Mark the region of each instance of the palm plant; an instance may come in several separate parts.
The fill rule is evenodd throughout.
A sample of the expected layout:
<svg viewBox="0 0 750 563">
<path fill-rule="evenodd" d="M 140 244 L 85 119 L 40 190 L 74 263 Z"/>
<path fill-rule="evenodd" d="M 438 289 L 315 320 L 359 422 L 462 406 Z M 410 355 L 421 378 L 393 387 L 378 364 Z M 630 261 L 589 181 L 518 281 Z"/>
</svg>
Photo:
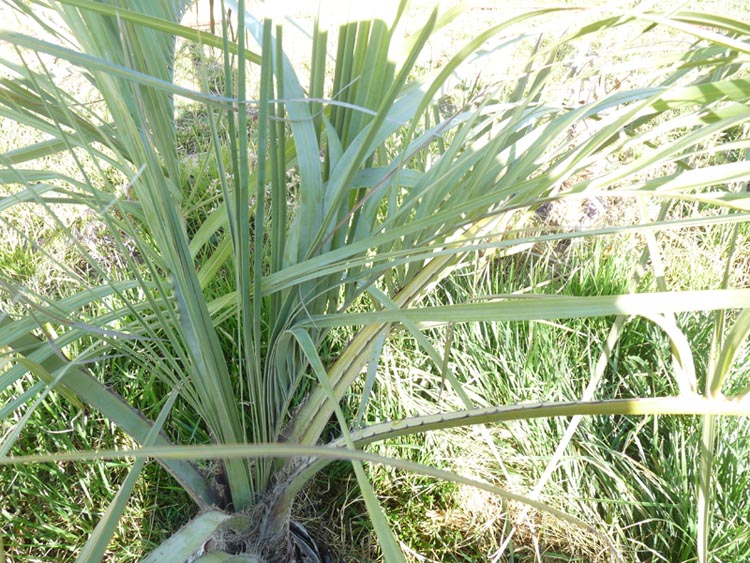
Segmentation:
<svg viewBox="0 0 750 563">
<path fill-rule="evenodd" d="M 725 212 L 690 224 L 738 223 L 747 219 L 748 198 L 723 186 L 748 178 L 748 160 L 693 167 L 704 156 L 746 151 L 748 140 L 708 144 L 718 133 L 747 124 L 750 82 L 742 78 L 750 26 L 724 18 L 695 13 L 635 13 L 603 17 L 527 49 L 527 63 L 509 72 L 497 90 L 445 117 L 437 105 L 453 74 L 490 39 L 548 11 L 530 12 L 480 33 L 435 73 L 415 77 L 419 55 L 433 32 L 452 18 L 432 13 L 395 63 L 391 57 L 406 3 L 402 2 L 390 23 L 379 20 L 350 23 L 339 29 L 332 73 L 328 71 L 327 32 L 313 30 L 309 84 L 303 85 L 285 53 L 281 29 L 256 19 L 237 2 L 237 41 L 205 34 L 178 24 L 190 2 L 117 2 L 20 0 L 10 3 L 52 37 L 48 40 L 6 30 L 0 37 L 19 57 L 3 56 L 7 74 L 0 84 L 0 115 L 43 134 L 40 141 L 2 153 L 3 214 L 28 205 L 66 231 L 66 208 L 83 208 L 105 224 L 122 267 L 105 266 L 68 230 L 68 245 L 86 267 L 84 276 L 68 262 L 45 255 L 44 245 L 16 229 L 29 248 L 73 280 L 65 295 L 52 296 L 3 275 L 0 344 L 9 362 L 0 379 L 9 399 L 0 414 L 22 413 L 0 444 L 0 464 L 131 455 L 137 461 L 78 560 L 100 560 L 146 458 L 155 458 L 179 481 L 202 512 L 147 559 L 185 561 L 220 532 L 226 541 L 212 549 L 243 554 L 245 562 L 326 559 L 290 517 L 294 497 L 332 459 L 351 461 L 386 561 L 404 560 L 365 472 L 363 462 L 382 463 L 479 486 L 591 527 L 535 500 L 443 471 L 362 451 L 368 443 L 430 430 L 535 417 L 574 416 L 601 414 L 703 414 L 706 456 L 700 473 L 698 554 L 707 561 L 714 416 L 748 414 L 747 402 L 722 398 L 721 389 L 750 326 L 747 308 L 734 319 L 725 310 L 750 307 L 750 290 L 725 288 L 694 293 L 665 291 L 578 299 L 551 295 L 532 300 L 511 297 L 444 306 L 424 306 L 422 298 L 476 252 L 493 249 L 500 257 L 525 250 L 540 240 L 605 233 L 530 233 L 521 223 L 528 212 L 549 201 L 610 195 L 626 199 L 696 200 Z M 641 315 L 658 324 L 672 339 L 678 397 L 638 397 L 595 402 L 596 376 L 579 402 L 477 408 L 457 379 L 445 374 L 465 409 L 362 427 L 340 405 L 369 363 L 373 375 L 382 341 L 397 327 L 410 331 L 440 365 L 444 361 L 421 332 L 436 323 L 520 321 L 618 315 L 603 358 L 607 359 L 626 316 Z M 561 55 L 577 38 L 639 21 L 644 35 L 663 25 L 695 37 L 688 51 L 662 58 L 659 78 L 639 89 L 621 90 L 580 105 L 552 97 L 566 79 Z M 52 392 L 103 414 L 141 446 L 130 452 L 75 452 L 9 456 L 29 417 Z M 175 129 L 175 96 L 204 105 L 209 117 L 218 202 L 195 229 L 186 228 L 185 161 L 178 152 Z M 85 369 L 86 364 L 111 362 L 115 358 L 151 374 L 171 388 L 152 421 Z M 175 37 L 222 50 L 226 91 L 218 94 L 178 86 L 173 76 Z M 696 374 L 688 345 L 672 315 L 687 310 L 717 310 L 715 352 L 707 374 Z M 163 430 L 178 398 L 202 422 L 211 444 L 174 445 Z M 77 67 L 98 96 L 94 105 L 82 104 L 57 83 L 45 59 L 48 54 Z M 319 352 L 343 328 L 358 329 L 329 362 Z M 616 169 L 587 174 L 599 162 L 639 150 L 641 154 Z M 249 101 L 248 74 L 255 64 L 260 75 L 256 101 Z M 594 126 L 591 135 L 570 144 L 569 131 L 581 123 Z M 53 10 L 64 23 L 64 31 L 49 25 L 35 10 Z M 38 163 L 65 152 L 67 169 L 45 168 Z M 665 214 L 641 229 L 648 233 L 670 226 Z M 211 475 L 193 463 L 203 457 L 218 460 Z M 244 29 L 258 41 L 259 53 L 248 51 Z M 219 275 L 227 282 L 219 296 L 210 289 Z M 290 170 L 300 177 L 297 188 L 287 184 Z M 369 393 L 357 399 L 364 413 Z M 218 561 L 216 550 L 199 560 Z"/>
</svg>

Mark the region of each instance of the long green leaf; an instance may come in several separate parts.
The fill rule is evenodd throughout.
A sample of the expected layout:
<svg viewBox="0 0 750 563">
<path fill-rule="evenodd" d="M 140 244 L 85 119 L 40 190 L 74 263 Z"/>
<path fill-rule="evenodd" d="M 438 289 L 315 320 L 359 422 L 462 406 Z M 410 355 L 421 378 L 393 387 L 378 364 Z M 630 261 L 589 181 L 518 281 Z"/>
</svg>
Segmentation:
<svg viewBox="0 0 750 563">
<path fill-rule="evenodd" d="M 309 321 L 301 321 L 300 326 L 320 326 L 367 325 L 379 323 L 396 323 L 402 320 L 427 324 L 477 322 L 546 320 L 615 315 L 650 315 L 654 314 L 750 307 L 750 290 L 744 289 L 708 290 L 673 292 L 659 292 L 588 297 L 538 295 L 512 296 L 485 302 L 396 310 L 386 310 L 368 313 L 349 313 L 338 315 L 312 316 Z"/>
<path fill-rule="evenodd" d="M 16 32 L 6 31 L 0 31 L 0 40 L 25 48 L 65 60 L 86 69 L 102 72 L 139 84 L 152 87 L 193 100 L 220 107 L 231 106 L 239 102 L 233 99 L 210 94 L 206 94 L 178 86 L 171 82 L 163 80 L 116 63 L 109 62 L 101 58 L 80 52 Z"/>
<path fill-rule="evenodd" d="M 405 563 L 405 558 L 392 531 L 389 526 L 385 515 L 360 461 L 352 461 L 356 477 L 362 493 L 369 515 L 378 538 L 385 560 L 389 563 Z M 319 382 L 328 395 L 329 400 L 333 402 L 335 414 L 342 432 L 344 442 L 349 450 L 354 450 L 355 446 L 347 426 L 346 418 L 337 402 L 333 388 L 317 352 L 314 344 L 308 333 L 300 329 L 293 330 L 294 336 L 299 343 L 317 377 Z"/>
</svg>

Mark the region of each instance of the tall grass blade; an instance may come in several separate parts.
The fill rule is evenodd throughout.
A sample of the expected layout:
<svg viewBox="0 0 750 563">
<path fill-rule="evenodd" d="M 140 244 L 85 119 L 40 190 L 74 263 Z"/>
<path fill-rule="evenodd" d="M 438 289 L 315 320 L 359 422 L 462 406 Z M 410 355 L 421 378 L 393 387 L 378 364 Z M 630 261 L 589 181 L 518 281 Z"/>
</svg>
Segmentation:
<svg viewBox="0 0 750 563">
<path fill-rule="evenodd" d="M 713 467 L 716 444 L 716 427 L 717 421 L 715 416 L 709 415 L 703 417 L 701 434 L 697 496 L 697 553 L 699 563 L 707 563 L 711 560 L 710 551 L 710 546 L 712 519 L 712 507 L 713 497 L 712 493 L 713 479 Z"/>
<path fill-rule="evenodd" d="M 731 329 L 726 333 L 715 364 L 712 370 L 712 376 L 710 380 L 710 384 L 707 390 L 707 395 L 711 397 L 721 396 L 721 389 L 741 350 L 743 344 L 750 334 L 750 309 L 743 309 L 737 317 Z"/>
</svg>

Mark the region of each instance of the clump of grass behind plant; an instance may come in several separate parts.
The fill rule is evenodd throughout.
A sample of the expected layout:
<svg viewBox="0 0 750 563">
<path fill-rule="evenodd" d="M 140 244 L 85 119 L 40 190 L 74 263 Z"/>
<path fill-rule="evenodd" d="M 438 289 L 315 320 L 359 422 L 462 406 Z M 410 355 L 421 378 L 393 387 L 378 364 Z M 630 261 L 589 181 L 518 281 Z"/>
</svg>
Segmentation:
<svg viewBox="0 0 750 563">
<path fill-rule="evenodd" d="M 541 498 L 578 516 L 599 529 L 602 536 L 589 536 L 547 517 L 542 525 L 529 525 L 530 510 L 497 500 L 484 500 L 485 511 L 472 508 L 468 491 L 434 487 L 426 497 L 419 481 L 378 469 L 375 474 L 380 492 L 400 507 L 395 524 L 414 551 L 440 561 L 481 560 L 506 540 L 513 525 L 517 527 L 509 547 L 516 561 L 537 561 L 536 556 L 571 561 L 608 561 L 606 535 L 627 562 L 653 557 L 669 561 L 686 560 L 696 556 L 691 529 L 695 522 L 694 491 L 699 422 L 671 417 L 631 418 L 621 416 L 585 418 Z M 576 400 L 586 385 L 613 319 L 592 322 L 462 324 L 430 332 L 430 340 L 441 351 L 451 330 L 448 368 L 464 384 L 479 406 L 543 400 L 551 401 Z M 466 271 L 443 283 L 434 296 L 435 303 L 463 302 L 472 295 L 501 295 L 520 288 L 531 294 L 538 290 L 575 295 L 602 295 L 625 292 L 641 247 L 638 237 L 621 235 L 561 248 L 557 243 L 535 247 L 535 253 L 487 260 L 479 271 Z M 528 492 L 534 486 L 566 428 L 566 420 L 553 419 L 501 424 L 490 428 L 491 445 L 479 431 L 444 433 L 378 447 L 377 451 L 389 454 L 392 447 L 409 458 L 485 478 L 516 492 Z M 599 398 L 672 395 L 676 392 L 671 372 L 669 342 L 656 326 L 646 320 L 627 322 L 597 394 Z M 438 403 L 461 407 L 437 367 L 425 357 L 423 372 L 401 368 L 400 353 L 418 357 L 422 353 L 406 338 L 396 339 L 382 366 L 385 383 L 378 388 L 369 413 L 380 420 L 398 404 L 398 387 L 418 384 L 431 399 L 415 405 L 411 414 L 433 413 Z M 717 518 L 726 520 L 714 549 L 732 559 L 747 538 L 743 527 L 750 515 L 741 505 L 746 477 L 729 462 L 736 451 L 719 453 L 717 480 L 722 483 Z M 684 315 L 681 322 L 698 357 L 706 355 L 710 340 L 705 315 Z M 745 422 L 732 420 L 724 423 L 721 430 L 736 436 Z M 720 251 L 724 239 L 715 236 L 705 253 Z M 430 460 L 424 459 L 424 440 L 429 441 Z"/>
<path fill-rule="evenodd" d="M 111 500 L 118 490 L 130 466 L 129 460 L 47 463 L 16 467 L 0 466 L 0 480 L 12 495 L 5 495 L 0 503 L 3 525 L 0 531 L 9 561 L 38 561 L 40 556 L 49 561 L 73 561 L 82 535 L 91 535 L 101 517 L 99 512 L 102 501 Z M 114 535 L 105 561 L 132 562 L 140 560 L 144 552 L 151 551 L 171 534 L 174 528 L 187 521 L 195 513 L 190 500 L 184 491 L 162 467 L 153 462 L 146 465 L 126 511 Z M 129 438 L 100 416 L 85 409 L 78 409 L 53 392 L 31 415 L 14 447 L 18 451 L 42 453 L 67 450 L 128 449 L 135 445 Z M 6 419 L 2 424 L 2 435 L 6 434 L 19 421 Z M 124 396 L 135 404 L 142 402 L 137 396 Z M 124 384 L 120 388 L 137 390 L 135 386 Z M 5 404 L 6 392 L 0 395 L 0 404 Z M 41 495 L 46 503 L 36 502 Z M 27 385 L 25 379 L 17 385 Z"/>
</svg>

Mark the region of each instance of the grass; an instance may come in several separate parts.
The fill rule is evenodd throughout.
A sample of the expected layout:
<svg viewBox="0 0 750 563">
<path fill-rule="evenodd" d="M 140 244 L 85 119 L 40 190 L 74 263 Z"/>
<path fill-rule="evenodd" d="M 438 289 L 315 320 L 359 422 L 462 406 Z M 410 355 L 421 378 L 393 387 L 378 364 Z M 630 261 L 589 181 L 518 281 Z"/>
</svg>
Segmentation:
<svg viewBox="0 0 750 563">
<path fill-rule="evenodd" d="M 718 289 L 747 285 L 748 229 L 720 223 L 729 213 L 705 188 L 722 184 L 711 167 L 743 159 L 745 131 L 727 112 L 718 135 L 701 134 L 666 159 L 652 161 L 656 150 L 713 121 L 689 109 L 666 110 L 658 119 L 616 128 L 624 150 L 608 154 L 609 111 L 552 132 L 567 107 L 536 120 L 523 117 L 536 85 L 567 84 L 539 90 L 539 102 L 570 104 L 602 102 L 596 90 L 576 101 L 566 86 L 586 86 L 593 77 L 566 81 L 565 59 L 577 52 L 566 44 L 549 62 L 552 75 L 512 66 L 492 95 L 516 103 L 506 113 L 489 103 L 499 120 L 457 128 L 409 161 L 402 184 L 389 185 L 383 200 L 369 201 L 367 175 L 399 161 L 401 148 L 419 146 L 418 129 L 408 119 L 370 154 L 359 148 L 369 122 L 391 128 L 382 109 L 373 116 L 329 112 L 331 127 L 303 133 L 291 102 L 288 125 L 253 110 L 221 113 L 193 101 L 176 105 L 175 132 L 158 126 L 165 113 L 142 92 L 128 99 L 130 85 L 108 90 L 106 71 L 98 84 L 106 101 L 74 108 L 97 123 L 116 118 L 123 143 L 81 151 L 82 160 L 56 155 L 7 169 L 30 178 L 35 167 L 57 170 L 77 201 L 14 205 L 1 221 L 10 245 L 0 249 L 6 319 L 41 319 L 28 334 L 62 345 L 64 355 L 90 367 L 94 375 L 181 445 L 289 440 L 291 444 L 340 443 L 361 426 L 475 407 L 578 400 L 594 374 L 615 316 L 558 320 L 553 312 L 530 322 L 410 321 L 409 314 L 474 301 L 498 310 L 498 295 L 603 296 L 627 294 L 645 242 L 651 243 L 650 262 L 635 291 Z M 714 446 L 706 448 L 706 418 L 609 414 L 585 417 L 547 476 L 571 419 L 548 417 L 413 433 L 370 444 L 366 451 L 449 471 L 540 500 L 568 514 L 568 519 L 461 484 L 383 465 L 333 464 L 301 489 L 292 465 L 264 458 L 202 461 L 199 468 L 227 510 L 263 508 L 255 499 L 277 473 L 298 496 L 293 516 L 332 545 L 342 560 L 476 561 L 503 557 L 511 561 L 607 561 L 706 560 L 700 537 L 709 528 L 710 551 L 717 560 L 738 560 L 748 549 L 745 418 L 717 417 Z M 12 465 L 4 451 L 0 475 L 16 501 L 3 500 L 3 544 L 10 560 L 71 560 L 110 503 L 114 506 L 133 464 L 120 459 Z M 15 455 L 126 449 L 148 444 L 152 436 L 135 439 L 80 401 L 63 383 L 37 403 L 31 401 L 52 379 L 44 365 L 18 362 L 25 350 L 5 347 L 11 375 L 24 365 L 30 371 L 3 388 L 2 430 Z M 667 315 L 653 319 L 626 318 L 613 351 L 606 355 L 595 399 L 674 396 L 682 379 L 675 378 Z M 131 561 L 151 551 L 197 513 L 189 495 L 160 464 L 146 463 L 120 516 L 106 551 L 106 560 Z M 653 182 L 685 165 L 708 169 L 700 203 L 691 189 L 676 189 L 669 220 L 709 217 L 707 226 L 660 226 L 655 237 L 635 228 L 643 219 L 638 196 L 597 192 L 588 200 L 565 198 L 602 185 L 613 189 Z M 699 391 L 714 386 L 717 349 L 714 314 L 695 312 L 676 315 L 695 362 Z M 197 76 L 191 87 L 211 96 L 236 93 L 212 54 L 185 47 L 180 72 Z M 366 313 L 395 302 L 405 315 L 373 336 L 351 367 L 339 363 L 372 327 L 350 327 L 340 313 Z M 265 433 L 221 419 L 222 404 L 243 422 L 277 399 L 280 385 L 257 390 L 253 383 L 269 373 L 293 378 L 292 392 L 267 414 Z M 473 103 L 490 85 L 471 80 L 435 96 L 455 107 L 432 110 L 436 122 Z M 421 290 L 423 273 L 437 263 L 458 226 L 475 230 L 458 255 Z M 136 275 L 138 287 L 70 309 L 63 298 L 118 284 Z M 139 141 L 140 127 L 113 101 L 143 103 L 158 155 Z M 484 126 L 519 154 L 466 163 L 473 151 L 484 148 Z M 730 397 L 748 388 L 747 357 L 743 347 L 721 390 Z M 322 176 L 342 207 L 317 208 L 312 188 L 323 153 Z M 695 491 L 708 472 L 715 489 L 708 527 Z M 488 177 L 501 180 L 493 206 L 468 190 Z M 446 57 L 429 47 L 408 74 L 415 79 Z M 285 74 L 278 70 L 276 85 L 260 72 L 257 95 L 269 101 Z M 655 77 L 613 74 L 605 84 L 650 85 Z M 226 402 L 208 405 L 210 377 L 215 368 Z M 343 402 L 338 425 L 328 420 L 339 404 L 324 395 L 329 376 Z M 378 109 L 365 87 L 348 102 Z M 340 232 L 313 224 L 332 209 Z M 348 143 L 362 160 L 348 170 L 343 155 Z M 36 184 L 29 179 L 21 188 L 8 181 L 5 193 L 29 193 Z M 707 471 L 692 462 L 712 448 L 714 461 Z M 609 169 L 644 164 L 626 179 Z M 316 270 L 341 259 L 348 262 L 322 277 Z M 550 135 L 540 150 L 531 122 Z M 490 213 L 499 223 L 492 233 L 479 229 Z M 41 140 L 19 128 L 18 146 Z M 164 167 L 130 168 L 131 162 L 162 162 Z M 599 50 L 609 27 L 587 43 Z M 524 37 L 519 52 L 534 52 L 534 40 Z M 368 244 L 361 256 L 351 250 L 359 240 Z M 119 197 L 112 212 L 106 198 L 114 191 Z M 735 92 L 735 112 L 747 100 Z M 268 129 L 279 143 L 263 144 Z M 380 78 L 396 80 L 387 65 Z M 268 44 L 262 68 L 271 68 Z M 724 323 L 745 318 L 729 312 Z M 231 525 L 247 526 L 240 514 Z M 274 358 L 287 358 L 286 372 Z M 592 528 L 570 524 L 575 517 Z M 132 346 L 121 336 L 137 335 Z M 697 80 L 695 71 L 679 80 Z"/>
<path fill-rule="evenodd" d="M 40 464 L 21 471 L 8 467 L 0 468 L 0 479 L 14 495 L 16 502 L 4 502 L 2 507 L 3 535 L 10 561 L 67 561 L 78 551 L 81 536 L 91 534 L 99 520 L 102 502 L 113 498 L 130 466 L 129 461 L 109 461 L 96 463 L 75 463 Z M 134 492 L 131 505 L 122 518 L 109 549 L 108 561 L 136 561 L 168 537 L 175 528 L 188 520 L 194 511 L 185 493 L 157 463 L 149 463 L 144 470 L 143 478 Z M 58 397 L 54 397 L 35 413 L 28 424 L 28 433 L 19 445 L 29 452 L 82 450 L 132 448 L 132 442 L 104 418 L 79 409 L 73 410 Z"/>
<path fill-rule="evenodd" d="M 542 498 L 546 501 L 608 528 L 624 560 L 690 561 L 696 557 L 694 545 L 689 539 L 695 520 L 693 489 L 697 468 L 690 460 L 699 456 L 699 423 L 698 419 L 605 417 L 585 420 Z M 399 514 L 397 529 L 414 553 L 431 561 L 480 561 L 502 545 L 513 525 L 520 527 L 505 555 L 521 561 L 587 561 L 607 560 L 600 537 L 582 535 L 568 524 L 548 517 L 532 523 L 523 508 L 448 484 L 442 486 L 380 469 L 376 474 L 377 489 L 393 501 L 393 512 Z M 587 382 L 612 321 L 605 318 L 596 322 L 473 324 L 437 330 L 429 337 L 437 349 L 443 349 L 451 331 L 448 369 L 462 378 L 463 387 L 489 405 L 545 398 L 550 401 L 577 398 Z M 537 246 L 536 253 L 503 260 L 481 257 L 476 266 L 447 280 L 433 295 L 436 303 L 463 302 L 482 295 L 499 295 L 521 288 L 574 295 L 623 293 L 639 249 L 634 238 L 619 235 L 562 247 L 556 243 Z M 381 454 L 396 454 L 492 480 L 511 490 L 530 491 L 563 435 L 564 420 L 525 421 L 490 429 L 492 447 L 474 432 L 441 432 L 416 442 L 414 437 L 376 449 Z M 392 340 L 383 361 L 387 387 L 379 388 L 371 408 L 373 421 L 434 412 L 448 401 L 455 409 L 460 403 L 429 359 L 417 360 L 422 353 L 407 335 Z M 626 325 L 597 394 L 599 398 L 670 395 L 677 392 L 670 378 L 669 343 L 654 324 L 635 319 Z M 735 560 L 749 544 L 744 532 L 750 513 L 741 506 L 746 495 L 743 472 L 732 459 L 743 451 L 740 446 L 720 452 L 715 478 L 723 485 L 718 504 L 731 503 L 732 510 L 718 509 L 720 537 L 715 540 L 715 555 L 720 560 Z M 711 238 L 704 230 L 692 229 L 671 233 L 664 244 L 666 264 L 688 267 L 699 275 L 670 274 L 693 288 L 715 287 L 724 268 L 696 268 L 689 261 L 723 252 L 731 229 L 715 227 Z M 700 371 L 705 372 L 711 340 L 710 319 L 706 314 L 683 315 L 680 324 L 690 341 Z M 399 412 L 405 405 L 393 397 L 413 397 L 416 386 L 425 400 L 412 404 L 411 413 Z M 727 431 L 733 434 L 746 426 L 745 420 L 726 420 Z M 700 245 L 700 255 L 685 250 L 686 246 Z M 749 373 L 741 368 L 736 372 L 746 379 Z M 749 238 L 744 228 L 739 241 Z"/>
</svg>

